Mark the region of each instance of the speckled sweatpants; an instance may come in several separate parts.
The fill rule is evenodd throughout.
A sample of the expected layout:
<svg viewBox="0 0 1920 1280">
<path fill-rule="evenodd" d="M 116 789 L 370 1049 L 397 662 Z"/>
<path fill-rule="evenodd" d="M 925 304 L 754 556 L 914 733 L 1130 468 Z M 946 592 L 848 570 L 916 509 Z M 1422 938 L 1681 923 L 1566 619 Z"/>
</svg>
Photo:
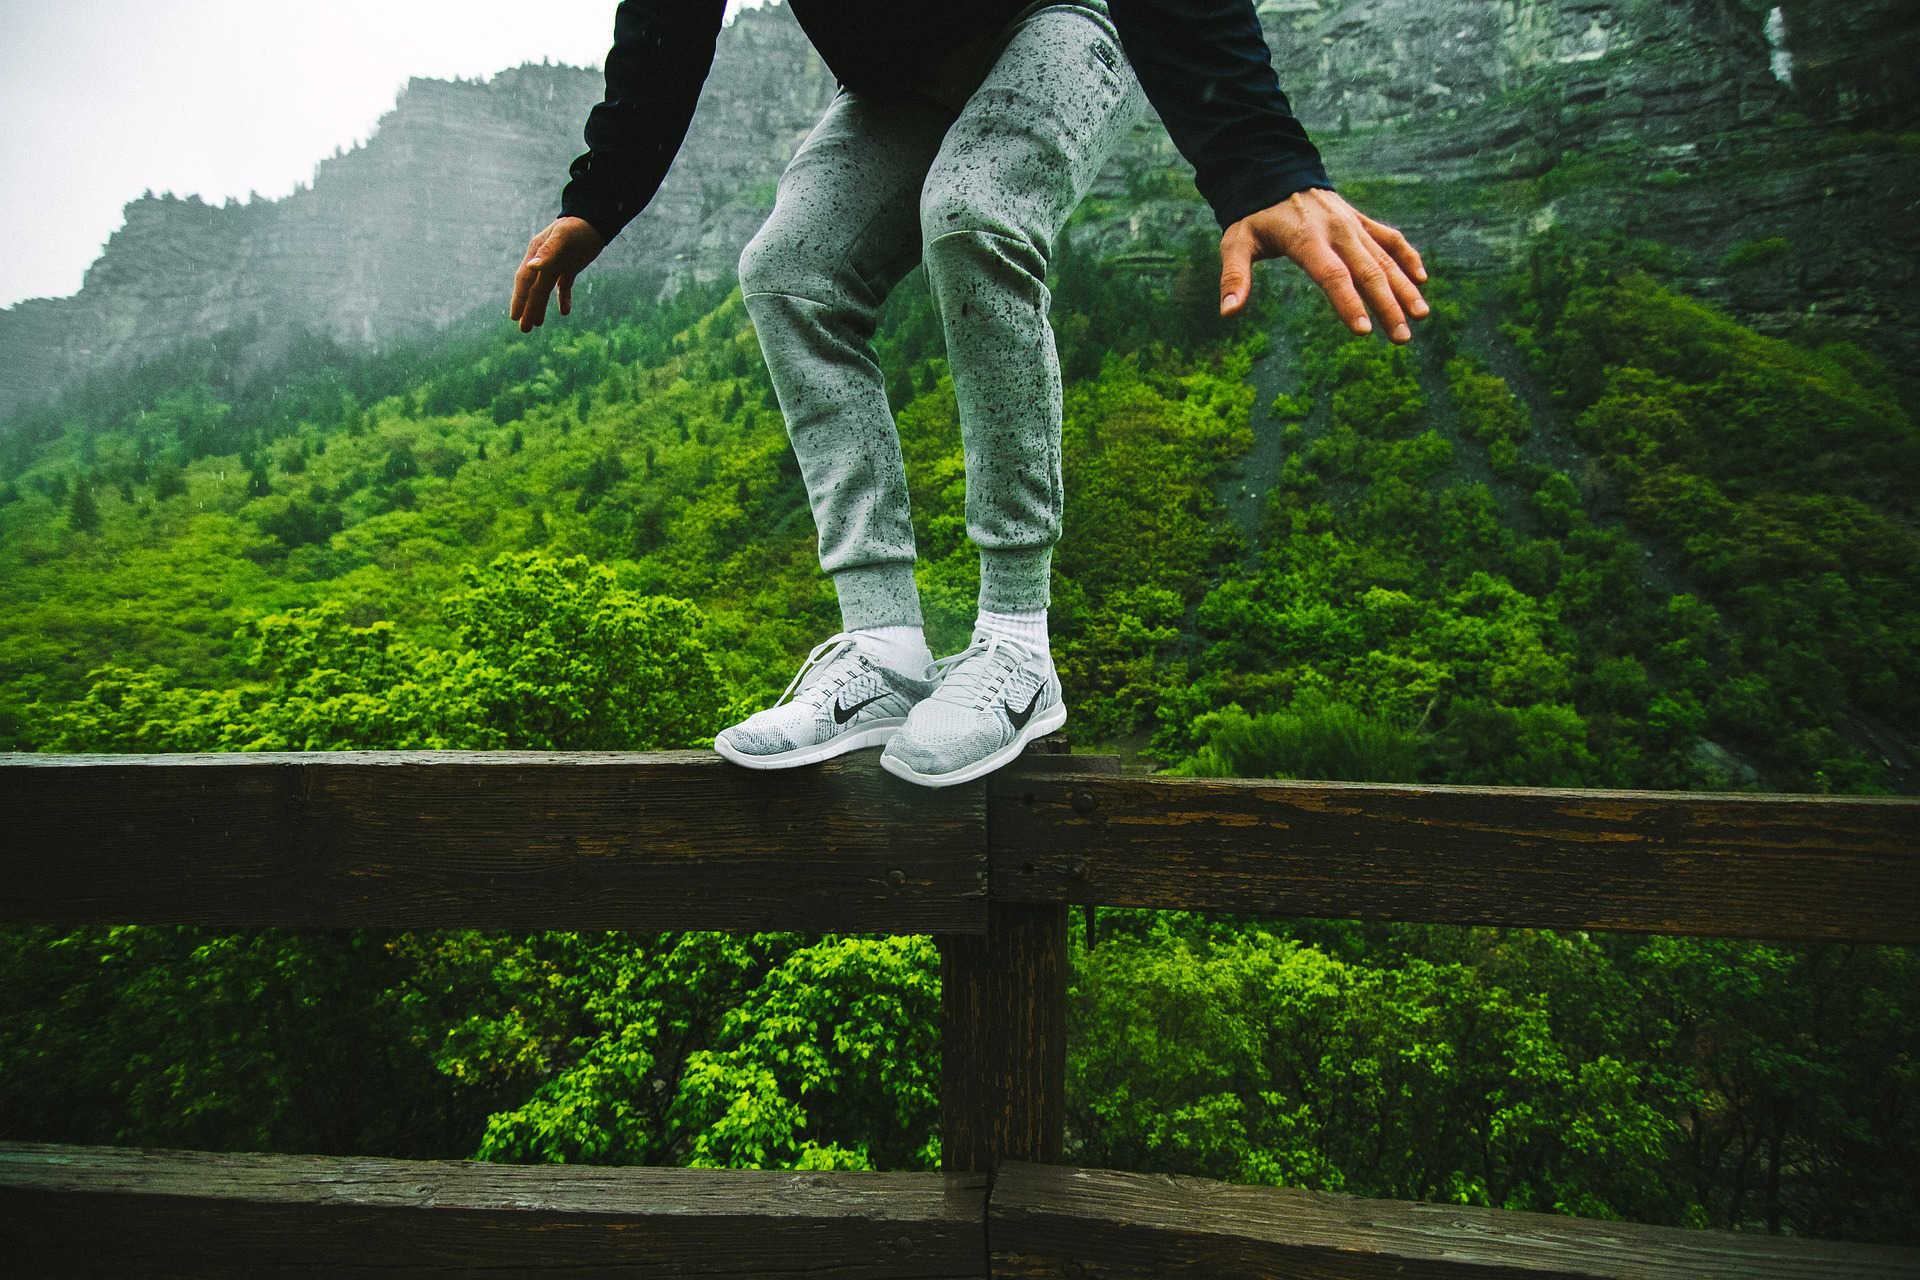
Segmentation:
<svg viewBox="0 0 1920 1280">
<path fill-rule="evenodd" d="M 981 558 L 980 607 L 1005 613 L 1047 607 L 1051 557 L 1062 524 L 1061 385 L 1044 277 L 1054 238 L 1140 110 L 1141 94 L 1100 0 L 1028 7 L 981 57 L 991 63 L 970 96 L 902 103 L 879 104 L 842 89 L 780 178 L 774 211 L 740 258 L 739 277 L 810 498 L 822 567 L 833 576 L 846 628 L 922 623 L 913 573 L 915 550 L 900 444 L 871 342 L 879 308 L 894 285 L 924 258 L 954 377 L 967 473 L 965 522 Z"/>
</svg>

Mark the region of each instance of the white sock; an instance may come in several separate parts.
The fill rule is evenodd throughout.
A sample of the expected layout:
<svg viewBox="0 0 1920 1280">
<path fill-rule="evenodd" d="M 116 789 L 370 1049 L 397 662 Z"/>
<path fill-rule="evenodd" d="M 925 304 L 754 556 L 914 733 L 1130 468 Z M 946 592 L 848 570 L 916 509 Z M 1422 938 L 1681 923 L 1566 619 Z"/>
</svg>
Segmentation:
<svg viewBox="0 0 1920 1280">
<path fill-rule="evenodd" d="M 916 678 L 923 678 L 933 659 L 921 626 L 894 625 L 852 630 L 861 651 L 877 663 Z"/>
<path fill-rule="evenodd" d="M 1045 661 L 1051 661 L 1047 624 L 1047 609 L 1031 612 L 1007 613 L 979 610 L 974 630 L 1019 641 L 1035 651 Z"/>
</svg>

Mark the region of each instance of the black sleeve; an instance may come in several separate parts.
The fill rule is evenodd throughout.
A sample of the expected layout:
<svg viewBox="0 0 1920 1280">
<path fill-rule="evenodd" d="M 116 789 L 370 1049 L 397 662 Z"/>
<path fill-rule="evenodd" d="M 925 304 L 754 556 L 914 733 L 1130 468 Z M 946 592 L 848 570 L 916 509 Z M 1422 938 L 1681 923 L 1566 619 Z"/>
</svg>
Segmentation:
<svg viewBox="0 0 1920 1280">
<path fill-rule="evenodd" d="M 1182 154 L 1194 165 L 1196 186 L 1212 207 L 1222 228 L 1307 187 L 1333 189 L 1318 153 L 1278 85 L 1252 0 L 1109 0 L 1116 29 L 1146 93 Z"/>
<path fill-rule="evenodd" d="M 583 132 L 588 151 L 574 160 L 561 199 L 561 214 L 583 218 L 609 241 L 653 199 L 684 139 L 712 61 L 726 0 L 621 0 L 615 15 L 614 42 L 605 61 L 605 99 L 592 109 Z"/>
</svg>

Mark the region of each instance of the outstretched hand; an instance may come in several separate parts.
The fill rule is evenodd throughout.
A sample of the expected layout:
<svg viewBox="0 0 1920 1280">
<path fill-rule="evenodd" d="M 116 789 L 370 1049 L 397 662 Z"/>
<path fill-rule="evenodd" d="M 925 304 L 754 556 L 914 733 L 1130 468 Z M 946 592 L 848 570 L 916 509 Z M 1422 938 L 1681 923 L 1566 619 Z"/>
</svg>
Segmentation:
<svg viewBox="0 0 1920 1280">
<path fill-rule="evenodd" d="M 1310 187 L 1228 226 L 1222 238 L 1221 315 L 1230 317 L 1243 309 L 1251 290 L 1251 269 L 1253 261 L 1286 256 L 1296 262 L 1324 291 L 1344 323 L 1355 333 L 1370 333 L 1369 307 L 1378 316 L 1392 342 L 1405 343 L 1412 337 L 1406 316 L 1425 317 L 1430 309 L 1414 283 L 1428 278 L 1419 255 L 1399 231 L 1358 212 L 1336 192 Z"/>
<path fill-rule="evenodd" d="M 534 235 L 514 279 L 514 287 L 509 314 L 524 334 L 544 321 L 549 297 L 557 283 L 560 315 L 570 315 L 572 286 L 575 276 L 599 255 L 606 242 L 588 221 L 575 217 L 562 216 Z"/>
</svg>

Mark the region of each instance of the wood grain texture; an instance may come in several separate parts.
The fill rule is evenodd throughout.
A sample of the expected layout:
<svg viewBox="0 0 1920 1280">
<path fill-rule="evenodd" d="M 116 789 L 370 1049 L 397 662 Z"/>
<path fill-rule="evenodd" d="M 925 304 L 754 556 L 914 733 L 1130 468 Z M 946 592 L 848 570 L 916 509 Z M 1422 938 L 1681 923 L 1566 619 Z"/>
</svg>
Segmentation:
<svg viewBox="0 0 1920 1280">
<path fill-rule="evenodd" d="M 1920 944 L 1920 799 L 1195 779 L 1027 772 L 988 779 L 992 890 L 995 900 L 1217 910 L 1237 913 L 1610 930 L 1800 940 Z"/>
<path fill-rule="evenodd" d="M 983 1269 L 986 1178 L 946 1175 L 497 1165 L 0 1143 L 0 1253 L 14 1275 L 288 1275 L 552 1272 L 676 1276 L 979 1277 Z"/>
<path fill-rule="evenodd" d="M 993 903 L 985 935 L 939 935 L 942 978 L 941 1128 L 943 1169 L 951 1173 L 989 1173 L 1002 1158 L 1050 1161 L 1060 1157 L 1064 1128 L 1066 933 L 1066 910 L 1060 906 Z"/>
<path fill-rule="evenodd" d="M 1470 1207 L 1360 1199 L 1296 1189 L 1238 1186 L 1194 1178 L 1060 1167 L 1013 1161 L 1002 1165 L 994 1179 L 987 1215 L 994 1277 L 1083 1277 L 1087 1280 L 1286 1277 L 1302 1280 L 1628 1280 L 1882 1280 L 1920 1276 L 1920 1250 L 1719 1232 L 1694 1231 Z"/>
<path fill-rule="evenodd" d="M 0 800 L 10 824 L 0 856 L 0 920 L 70 923 L 194 923 L 215 926 L 311 926 L 977 932 L 985 928 L 986 870 L 983 785 L 926 790 L 887 775 L 871 751 L 792 771 L 746 771 L 710 753 L 346 752 L 155 756 L 0 755 Z"/>
</svg>

